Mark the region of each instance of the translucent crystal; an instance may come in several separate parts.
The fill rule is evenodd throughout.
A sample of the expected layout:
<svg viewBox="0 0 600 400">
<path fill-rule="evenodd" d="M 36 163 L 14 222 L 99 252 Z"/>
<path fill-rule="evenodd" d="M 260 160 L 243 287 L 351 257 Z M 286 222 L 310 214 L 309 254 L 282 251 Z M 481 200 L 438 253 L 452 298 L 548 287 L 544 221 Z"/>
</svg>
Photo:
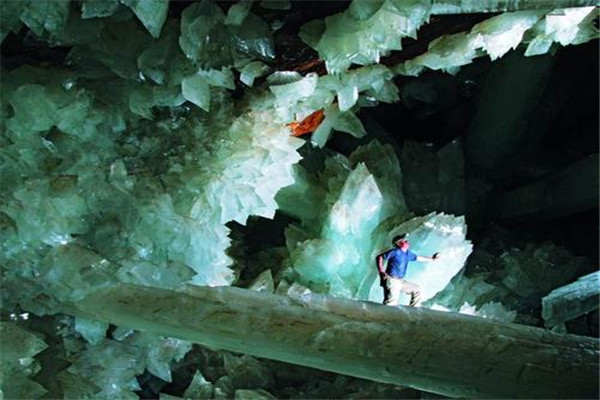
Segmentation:
<svg viewBox="0 0 600 400">
<path fill-rule="evenodd" d="M 82 18 L 87 18 L 106 17 L 112 15 L 117 9 L 119 5 L 118 0 L 84 0 L 81 6 L 82 14 Z"/>
<path fill-rule="evenodd" d="M 187 388 L 184 393 L 184 398 L 203 399 L 211 399 L 213 392 L 213 385 L 205 379 L 201 372 L 197 370 L 194 375 L 191 382 Z"/>
<path fill-rule="evenodd" d="M 510 50 L 515 48 L 522 40 L 524 32 L 529 29 L 543 16 L 543 12 L 537 11 L 520 11 L 522 12 L 507 13 L 491 18 L 479 24 L 475 25 L 471 31 L 471 35 L 476 35 L 481 41 L 481 45 L 485 51 L 489 54 L 490 58 L 494 60 L 504 55 Z"/>
<path fill-rule="evenodd" d="M 41 0 L 33 2 L 29 2 L 27 7 L 22 12 L 21 19 L 37 36 L 42 36 L 45 30 L 53 35 L 60 35 L 65 27 L 69 13 L 70 1 L 66 0 Z"/>
<path fill-rule="evenodd" d="M 128 399 L 138 398 L 133 392 L 140 389 L 135 376 L 143 372 L 145 365 L 142 358 L 143 349 L 133 346 L 129 346 L 119 342 L 106 340 L 97 345 L 87 345 L 84 351 L 78 354 L 77 358 L 67 370 L 72 374 L 77 375 L 92 382 L 100 391 L 94 396 Z"/>
<path fill-rule="evenodd" d="M 273 384 L 273 373 L 259 360 L 251 356 L 243 355 L 245 356 L 238 357 L 231 355 L 226 355 L 224 359 L 224 367 L 232 381 L 233 386 L 237 388 L 253 388 L 268 387 Z"/>
<path fill-rule="evenodd" d="M 210 90 L 208 82 L 204 76 L 194 75 L 183 79 L 182 84 L 182 93 L 185 98 L 206 111 L 210 111 Z"/>
<path fill-rule="evenodd" d="M 168 10 L 168 0 L 119 0 L 124 4 L 131 8 L 138 18 L 154 38 L 158 38 L 160 34 L 163 25 L 166 19 Z"/>
<path fill-rule="evenodd" d="M 368 298 L 365 279 L 370 279 L 368 285 L 373 282 L 375 276 L 367 278 L 371 270 L 365 267 L 372 264 L 373 236 L 378 224 L 385 219 L 405 211 L 401 190 L 402 178 L 398 161 L 392 148 L 372 143 L 354 152 L 348 160 L 340 156 L 327 159 L 325 172 L 321 173 L 320 182 L 312 180 L 307 171 L 297 168 L 300 178 L 296 184 L 284 190 L 281 199 L 283 210 L 289 209 L 294 195 L 305 201 L 313 201 L 305 207 L 310 211 L 299 213 L 290 209 L 292 214 L 300 217 L 306 230 L 293 226 L 285 230 L 290 256 L 290 264 L 299 275 L 298 282 L 318 292 L 353 298 Z M 313 193 L 326 193 L 324 197 L 306 197 L 306 191 Z M 309 189 L 302 189 L 306 185 Z"/>
<path fill-rule="evenodd" d="M 586 17 L 594 11 L 595 7 L 584 7 L 555 10 L 547 15 L 545 18 L 545 34 L 552 37 L 554 41 L 559 43 L 564 46 L 571 44 L 576 38 L 580 29 L 580 23 L 583 22 Z"/>
<path fill-rule="evenodd" d="M 221 68 L 220 70 L 216 69 L 204 70 L 197 71 L 197 75 L 204 77 L 210 86 L 220 87 L 228 89 L 235 89 L 234 79 L 233 74 L 230 69 L 226 68 Z"/>
<path fill-rule="evenodd" d="M 248 13 L 239 25 L 225 25 L 225 15 L 219 6 L 210 1 L 202 1 L 191 5 L 183 11 L 181 19 L 181 33 L 179 41 L 181 48 L 186 56 L 203 67 L 214 67 L 229 66 L 242 57 L 251 57 L 269 60 L 274 58 L 274 47 L 271 32 L 267 23 L 252 13 Z"/>
<path fill-rule="evenodd" d="M 2 341 L 2 350 L 1 354 L 2 360 L 2 370 L 3 374 L 19 374 L 25 376 L 34 371 L 30 369 L 35 361 L 33 357 L 49 346 L 37 336 L 13 323 L 7 322 L 0 322 L 0 329 L 1 333 L 0 338 Z"/>
<path fill-rule="evenodd" d="M 242 23 L 249 13 L 253 3 L 253 1 L 249 0 L 244 0 L 236 3 L 232 5 L 229 9 L 224 23 L 230 25 L 241 25 Z"/>
<path fill-rule="evenodd" d="M 317 86 L 318 76 L 314 73 L 309 73 L 306 77 L 294 82 L 281 85 L 273 85 L 269 87 L 270 91 L 274 93 L 276 97 L 276 101 L 281 105 L 286 105 L 290 103 L 296 102 L 304 98 L 310 97 L 314 92 Z"/>
<path fill-rule="evenodd" d="M 513 322 L 517 316 L 517 312 L 514 310 L 509 310 L 499 302 L 490 302 L 484 304 L 478 308 L 474 315 L 480 316 L 484 318 L 501 321 L 508 322 Z"/>
<path fill-rule="evenodd" d="M 255 278 L 248 288 L 253 290 L 260 291 L 265 291 L 270 293 L 274 293 L 274 283 L 272 274 L 270 270 L 264 270 L 260 275 Z"/>
<path fill-rule="evenodd" d="M 0 322 L 0 342 L 2 350 L 0 353 L 2 363 L 1 368 L 0 393 L 7 398 L 41 398 L 47 391 L 45 388 L 27 377 L 35 375 L 39 371 L 39 367 L 33 357 L 40 352 L 48 347 L 46 343 L 37 336 L 16 324 L 8 322 Z"/>
<path fill-rule="evenodd" d="M 275 52 L 271 29 L 267 23 L 255 14 L 249 13 L 240 26 L 230 26 L 229 30 L 232 35 L 233 46 L 241 57 L 245 56 L 247 57 L 258 58 L 265 61 L 273 61 L 275 57 Z"/>
<path fill-rule="evenodd" d="M 223 21 L 225 17 L 222 10 L 215 4 L 210 1 L 203 1 L 192 4 L 184 10 L 181 16 L 181 35 L 179 41 L 181 48 L 188 58 L 194 61 L 201 61 L 213 65 L 227 65 L 232 61 L 232 57 L 230 48 L 219 43 L 225 34 L 219 24 Z"/>
<path fill-rule="evenodd" d="M 562 9 L 555 10 L 548 14 L 533 27 L 531 34 L 533 37 L 528 46 L 525 55 L 528 56 L 538 55 L 547 53 L 553 43 L 557 42 L 564 46 L 571 44 L 579 44 L 598 37 L 597 29 L 593 25 L 593 20 L 597 18 L 598 10 L 594 7 L 582 7 L 578 8 Z"/>
<path fill-rule="evenodd" d="M 318 24 L 313 23 L 308 27 L 303 28 L 303 38 L 318 51 L 321 58 L 325 61 L 327 69 L 330 73 L 339 73 L 345 71 L 352 64 L 366 65 L 379 62 L 380 57 L 387 54 L 391 50 L 401 50 L 401 38 L 407 36 L 416 37 L 416 30 L 429 18 L 430 0 L 415 0 L 400 2 L 387 0 L 382 2 L 371 2 L 367 5 L 363 5 L 360 1 L 354 1 L 347 11 L 325 18 L 326 27 L 318 43 L 316 37 L 321 29 Z"/>
<path fill-rule="evenodd" d="M 240 74 L 240 80 L 248 86 L 252 86 L 254 82 L 255 78 L 259 77 L 265 74 L 269 69 L 269 67 L 263 63 L 259 61 L 254 61 L 247 64 L 241 69 Z"/>
<path fill-rule="evenodd" d="M 311 139 L 318 147 L 323 147 L 329 138 L 332 130 L 336 130 L 348 133 L 358 138 L 363 137 L 366 133 L 362 124 L 356 115 L 352 111 L 341 112 L 337 106 L 330 106 L 325 109 L 325 118 L 314 133 Z"/>
<path fill-rule="evenodd" d="M 98 344 L 104 340 L 108 328 L 108 324 L 103 322 L 90 320 L 88 319 L 77 317 L 75 324 L 75 328 L 89 343 L 94 344 Z"/>
<path fill-rule="evenodd" d="M 148 349 L 146 356 L 146 367 L 151 373 L 167 382 L 172 382 L 171 368 L 169 364 L 173 361 L 181 361 L 186 353 L 190 351 L 192 347 L 191 343 L 173 338 L 169 338 L 157 337 L 153 335 L 143 334 L 138 334 L 136 338 L 136 345 Z"/>
<path fill-rule="evenodd" d="M 521 43 L 529 43 L 525 55 L 530 56 L 546 53 L 554 41 L 563 44 L 582 43 L 598 37 L 598 32 L 591 22 L 597 17 L 598 9 L 591 7 L 581 7 L 570 9 L 563 9 L 550 12 L 544 11 L 521 11 L 501 14 L 484 21 L 474 26 L 471 31 L 450 35 L 443 36 L 431 42 L 427 52 L 412 59 L 394 66 L 395 73 L 403 75 L 418 76 L 426 67 L 431 69 L 440 70 L 455 74 L 460 66 L 470 63 L 476 57 L 486 54 L 493 60 L 502 56 Z"/>
</svg>

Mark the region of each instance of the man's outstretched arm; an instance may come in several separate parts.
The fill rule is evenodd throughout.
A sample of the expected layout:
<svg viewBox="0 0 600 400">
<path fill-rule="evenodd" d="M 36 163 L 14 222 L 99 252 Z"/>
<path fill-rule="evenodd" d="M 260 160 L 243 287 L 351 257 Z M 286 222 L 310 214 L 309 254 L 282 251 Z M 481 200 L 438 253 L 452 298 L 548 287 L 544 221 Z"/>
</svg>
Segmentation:
<svg viewBox="0 0 600 400">
<path fill-rule="evenodd" d="M 440 257 L 440 253 L 439 252 L 435 252 L 431 257 L 418 255 L 417 257 L 417 261 L 423 262 L 426 261 L 431 261 L 436 260 Z"/>
</svg>

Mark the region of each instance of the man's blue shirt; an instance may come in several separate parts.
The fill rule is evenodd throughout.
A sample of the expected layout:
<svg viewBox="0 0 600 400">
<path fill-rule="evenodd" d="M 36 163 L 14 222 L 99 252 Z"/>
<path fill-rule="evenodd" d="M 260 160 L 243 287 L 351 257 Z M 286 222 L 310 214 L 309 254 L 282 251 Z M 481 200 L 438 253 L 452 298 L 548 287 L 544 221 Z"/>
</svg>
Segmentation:
<svg viewBox="0 0 600 400">
<path fill-rule="evenodd" d="M 387 262 L 387 266 L 386 273 L 392 277 L 402 279 L 406 274 L 408 262 L 417 260 L 417 255 L 409 250 L 405 252 L 397 248 L 395 248 L 388 251 L 383 254 L 383 260 Z"/>
</svg>

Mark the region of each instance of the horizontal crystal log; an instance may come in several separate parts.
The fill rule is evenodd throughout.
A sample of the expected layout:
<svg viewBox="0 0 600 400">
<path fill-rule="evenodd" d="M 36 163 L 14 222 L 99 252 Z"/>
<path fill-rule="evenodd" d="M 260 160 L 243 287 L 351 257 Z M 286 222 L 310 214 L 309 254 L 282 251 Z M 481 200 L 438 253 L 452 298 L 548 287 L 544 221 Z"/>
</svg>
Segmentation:
<svg viewBox="0 0 600 400">
<path fill-rule="evenodd" d="M 191 341 L 208 346 L 302 365 L 382 382 L 408 386 L 449 396 L 484 398 L 598 398 L 598 339 L 560 334 L 538 328 L 495 322 L 480 318 L 419 308 L 399 308 L 310 294 L 293 298 L 230 287 L 190 287 L 183 293 L 129 285 L 121 285 L 92 294 L 65 312 Z"/>
<path fill-rule="evenodd" d="M 595 6 L 599 4 L 596 0 L 432 0 L 431 15 L 454 14 L 479 13 L 488 13 L 506 11 L 511 11 L 561 8 L 574 7 Z"/>
<path fill-rule="evenodd" d="M 579 278 L 574 282 L 556 289 L 551 292 L 542 299 L 542 317 L 544 318 L 546 326 L 551 327 L 565 322 L 596 309 L 599 307 L 600 286 L 600 270 Z"/>
</svg>

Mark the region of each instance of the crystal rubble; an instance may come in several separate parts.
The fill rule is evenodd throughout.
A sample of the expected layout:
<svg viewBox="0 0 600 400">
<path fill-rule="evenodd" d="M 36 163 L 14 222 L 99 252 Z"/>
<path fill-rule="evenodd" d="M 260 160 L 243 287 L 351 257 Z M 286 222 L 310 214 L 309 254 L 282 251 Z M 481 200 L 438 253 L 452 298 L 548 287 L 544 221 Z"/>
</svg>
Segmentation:
<svg viewBox="0 0 600 400">
<path fill-rule="evenodd" d="M 600 272 L 597 271 L 579 278 L 574 282 L 556 289 L 555 289 L 546 296 L 542 298 L 542 316 L 546 327 L 553 327 L 599 308 L 600 297 Z"/>
<path fill-rule="evenodd" d="M 192 380 L 187 388 L 184 393 L 184 398 L 199 399 L 208 399 L 212 398 L 213 390 L 213 385 L 205 379 L 201 372 L 198 369 L 193 376 Z"/>
<path fill-rule="evenodd" d="M 123 285 L 96 292 L 76 305 L 77 311 L 98 319 L 158 334 L 176 337 L 210 346 L 317 368 L 389 383 L 402 384 L 445 395 L 463 397 L 483 396 L 498 397 L 593 397 L 597 392 L 598 365 L 597 361 L 598 339 L 558 334 L 537 328 L 488 321 L 484 319 L 423 309 L 385 307 L 381 305 L 320 296 L 313 294 L 295 299 L 232 287 L 187 287 L 187 294 L 151 288 Z M 557 373 L 564 379 L 556 380 Z M 460 377 L 469 376 L 467 382 Z M 482 370 L 481 365 L 490 366 Z"/>
<path fill-rule="evenodd" d="M 77 321 L 83 317 L 72 318 L 62 315 L 42 318 L 30 315 L 28 320 L 19 322 L 22 330 L 28 329 L 31 337 L 44 335 L 50 345 L 45 351 L 36 357 L 42 368 L 35 367 L 35 381 L 50 391 L 45 397 L 62 398 L 138 398 L 132 391 L 140 389 L 137 378 L 145 369 L 166 382 L 172 382 L 171 369 L 191 348 L 191 343 L 123 328 L 116 328 L 106 335 L 114 339 L 104 338 L 95 344 L 85 342 L 77 331 Z M 16 344 L 23 343 L 28 344 L 31 352 L 47 346 L 36 338 L 34 342 L 23 340 L 19 342 L 15 336 L 3 333 L 3 356 L 12 357 L 10 349 L 21 351 Z M 30 364 L 23 357 L 20 365 L 25 366 Z M 22 395 L 15 398 L 32 398 L 33 396 Z M 3 359 L 3 366 L 10 366 L 9 362 Z M 9 343 L 4 343 L 4 338 L 13 340 Z M 13 385 L 11 391 L 19 386 Z"/>
<path fill-rule="evenodd" d="M 459 312 L 465 304 L 473 310 L 475 315 L 479 315 L 478 311 L 487 304 L 496 303 L 502 305 L 502 309 L 492 313 L 497 316 L 512 318 L 513 312 L 517 312 L 514 321 L 539 327 L 542 322 L 538 313 L 531 314 L 531 310 L 538 309 L 543 297 L 550 291 L 570 282 L 578 275 L 589 271 L 591 267 L 585 258 L 574 256 L 563 248 L 547 243 L 538 244 L 530 243 L 523 248 L 512 248 L 498 251 L 501 256 L 481 255 L 486 252 L 479 249 L 474 255 L 477 260 L 471 261 L 466 273 L 458 275 L 440 292 L 423 305 L 429 308 Z M 477 269 L 477 273 L 467 273 Z M 489 305 L 488 308 L 497 307 Z"/>
<path fill-rule="evenodd" d="M 548 52 L 552 43 L 559 43 L 564 46 L 580 44 L 598 38 L 598 31 L 593 24 L 598 15 L 598 7 L 583 7 L 571 9 L 558 9 L 551 12 L 543 11 L 523 11 L 511 13 L 505 13 L 482 22 L 473 27 L 471 31 L 441 37 L 431 42 L 427 52 L 410 60 L 401 63 L 394 67 L 395 74 L 416 76 L 423 72 L 426 68 L 445 71 L 454 74 L 464 65 L 471 63 L 474 58 L 487 54 L 493 60 L 503 56 L 510 50 L 515 48 L 522 42 L 529 44 L 526 52 L 527 56 L 544 54 Z"/>
<path fill-rule="evenodd" d="M 139 375 L 145 370 L 167 382 L 172 382 L 171 365 L 180 360 L 191 348 L 191 343 L 173 338 L 167 338 L 157 335 L 132 331 L 116 340 L 104 339 L 97 344 L 88 343 L 69 355 L 70 366 L 56 375 L 61 384 L 61 389 L 65 397 L 118 398 L 139 398 L 133 392 L 141 389 L 135 377 Z M 73 384 L 77 382 L 90 382 L 88 386 Z"/>
<path fill-rule="evenodd" d="M 2 321 L 0 324 L 1 363 L 0 372 L 0 397 L 8 399 L 13 398 L 17 399 L 34 398 L 40 398 L 48 392 L 44 387 L 29 378 L 38 373 L 40 369 L 40 367 L 34 356 L 48 347 L 46 343 L 36 335 L 13 322 L 6 322 Z"/>
<path fill-rule="evenodd" d="M 279 398 L 412 398 L 412 390 L 400 386 L 380 383 L 352 377 L 339 375 L 324 371 L 267 359 L 260 359 L 247 356 L 242 357 L 225 351 L 215 351 L 199 346 L 194 346 L 193 350 L 187 354 L 185 360 L 174 367 L 173 374 L 179 374 L 183 370 L 187 370 L 185 382 L 192 381 L 187 387 L 170 385 L 162 394 L 166 392 L 179 395 L 183 398 L 200 399 L 214 398 L 213 393 L 217 382 L 221 382 L 226 379 L 233 385 L 232 398 L 237 390 L 263 390 Z M 240 378 L 239 374 L 226 372 L 226 365 L 235 366 L 231 361 L 251 360 L 247 365 L 252 368 L 256 367 L 260 373 L 256 374 L 252 371 L 247 371 L 250 377 L 256 377 L 249 380 Z M 254 386 L 260 382 L 265 382 L 265 386 Z M 236 382 L 247 383 L 238 387 Z"/>
</svg>

